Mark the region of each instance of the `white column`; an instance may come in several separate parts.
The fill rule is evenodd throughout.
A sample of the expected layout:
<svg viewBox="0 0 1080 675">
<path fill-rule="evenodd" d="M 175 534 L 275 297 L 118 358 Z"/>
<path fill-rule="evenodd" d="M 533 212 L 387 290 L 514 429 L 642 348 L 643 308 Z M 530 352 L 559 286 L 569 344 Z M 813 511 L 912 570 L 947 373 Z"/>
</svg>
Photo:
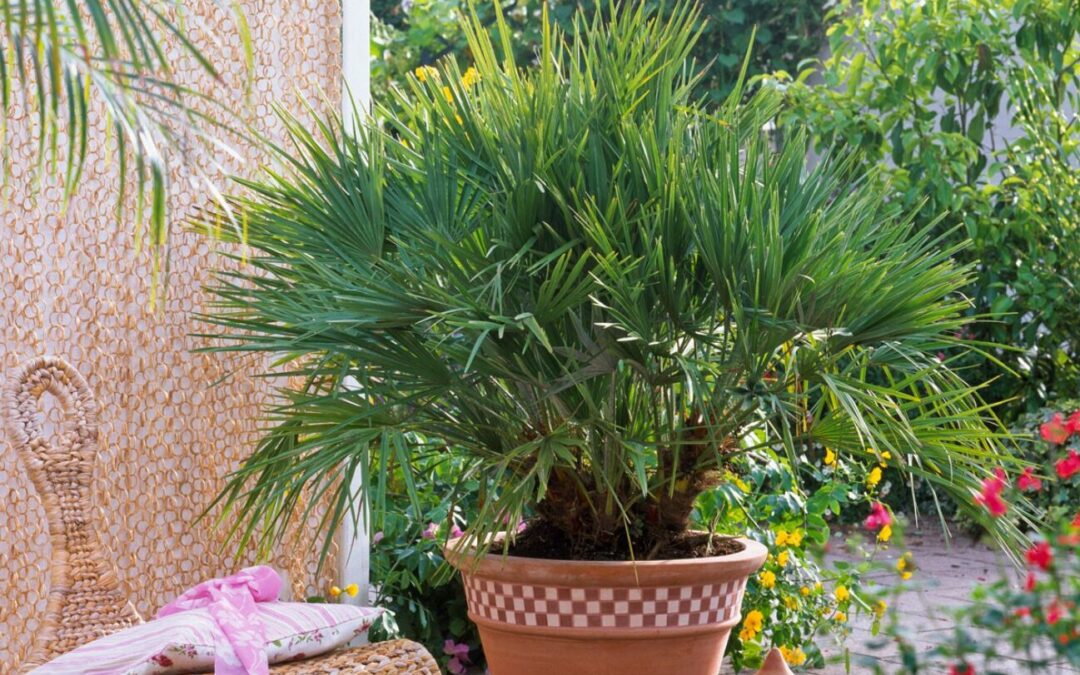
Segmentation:
<svg viewBox="0 0 1080 675">
<path fill-rule="evenodd" d="M 358 111 L 362 118 L 370 109 L 370 0 L 342 0 L 342 113 L 346 129 L 352 129 L 352 120 Z M 338 575 L 339 585 L 357 583 L 361 590 L 355 598 L 344 598 L 352 604 L 366 604 L 369 599 L 369 567 L 370 544 L 366 523 L 355 521 L 351 515 L 347 515 L 339 534 L 340 553 L 338 564 Z M 359 496 L 361 479 L 357 475 L 350 486 L 353 494 Z"/>
</svg>

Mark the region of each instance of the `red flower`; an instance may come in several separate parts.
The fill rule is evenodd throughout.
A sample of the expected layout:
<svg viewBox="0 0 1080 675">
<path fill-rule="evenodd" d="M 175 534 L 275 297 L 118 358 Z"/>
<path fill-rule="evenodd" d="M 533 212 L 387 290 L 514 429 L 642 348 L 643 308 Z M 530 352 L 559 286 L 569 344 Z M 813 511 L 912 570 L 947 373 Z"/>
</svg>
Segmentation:
<svg viewBox="0 0 1080 675">
<path fill-rule="evenodd" d="M 1027 617 L 1031 615 L 1031 609 L 1028 607 L 1018 607 L 1014 612 L 1014 616 L 1018 618 L 1022 618 Z"/>
<path fill-rule="evenodd" d="M 1036 576 L 1033 572 L 1029 571 L 1026 578 L 1024 587 L 1026 592 L 1034 592 L 1036 587 L 1037 580 Z"/>
<path fill-rule="evenodd" d="M 1017 485 L 1021 490 L 1028 491 L 1039 491 L 1042 487 L 1042 482 L 1038 477 L 1034 476 L 1032 467 L 1026 467 L 1017 480 Z"/>
<path fill-rule="evenodd" d="M 1043 423 L 1040 427 L 1040 432 L 1043 439 L 1054 444 L 1062 444 L 1067 440 L 1071 432 L 1069 427 L 1067 427 L 1060 412 L 1052 415 L 1049 421 Z"/>
<path fill-rule="evenodd" d="M 1005 514 L 1007 509 L 1007 505 L 1001 498 L 1001 493 L 1006 486 L 1006 477 L 1003 469 L 997 468 L 992 478 L 985 479 L 982 483 L 982 490 L 975 498 L 975 502 L 984 506 L 993 517 L 999 517 Z"/>
<path fill-rule="evenodd" d="M 1026 559 L 1029 565 L 1035 566 L 1044 571 L 1048 570 L 1053 561 L 1053 554 L 1049 544 L 1045 541 L 1041 541 L 1032 546 L 1026 553 Z"/>
<path fill-rule="evenodd" d="M 159 654 L 152 657 L 151 656 L 151 660 L 157 664 L 163 667 L 171 667 L 173 664 L 172 660 L 164 654 Z"/>
<path fill-rule="evenodd" d="M 1074 518 L 1071 523 L 1071 526 L 1075 528 L 1080 528 L 1080 513 L 1077 513 L 1077 514 Z"/>
<path fill-rule="evenodd" d="M 891 525 L 892 520 L 891 515 L 886 507 L 880 502 L 873 502 L 871 506 L 871 512 L 864 522 L 866 529 L 871 530 L 876 530 Z"/>
<path fill-rule="evenodd" d="M 1046 608 L 1046 623 L 1052 626 L 1062 619 L 1062 609 L 1060 604 L 1056 601 L 1054 601 Z"/>
<path fill-rule="evenodd" d="M 950 668 L 949 675 L 976 675 L 974 667 L 967 663 L 963 664 L 953 664 Z"/>
<path fill-rule="evenodd" d="M 1062 479 L 1067 479 L 1078 472 L 1080 472 L 1080 456 L 1075 449 L 1070 449 L 1067 457 L 1060 460 L 1056 463 L 1055 468 L 1057 475 Z"/>
<path fill-rule="evenodd" d="M 1070 415 L 1065 425 L 1070 434 L 1075 434 L 1080 435 L 1080 410 L 1076 410 Z"/>
</svg>

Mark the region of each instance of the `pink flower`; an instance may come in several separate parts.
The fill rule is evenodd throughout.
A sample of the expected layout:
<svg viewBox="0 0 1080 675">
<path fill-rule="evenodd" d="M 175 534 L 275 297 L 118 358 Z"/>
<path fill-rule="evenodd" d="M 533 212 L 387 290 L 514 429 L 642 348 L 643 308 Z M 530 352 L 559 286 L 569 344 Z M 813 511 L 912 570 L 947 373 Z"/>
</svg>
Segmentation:
<svg viewBox="0 0 1080 675">
<path fill-rule="evenodd" d="M 462 537 L 464 534 L 464 532 L 456 523 L 452 525 L 450 534 L 450 538 L 454 539 Z"/>
<path fill-rule="evenodd" d="M 451 658 L 447 665 L 448 671 L 454 675 L 461 675 L 466 672 L 464 665 L 470 663 L 469 653 L 470 649 L 468 645 L 464 643 L 458 643 L 451 639 L 447 639 L 444 643 L 444 654 L 450 656 Z"/>
<path fill-rule="evenodd" d="M 381 531 L 378 531 L 373 535 L 372 540 L 372 545 L 376 545 L 383 540 L 385 534 Z"/>
<path fill-rule="evenodd" d="M 1017 485 L 1021 490 L 1028 491 L 1039 491 L 1042 487 L 1042 482 L 1038 477 L 1034 476 L 1032 467 L 1026 467 L 1017 480 Z"/>
<path fill-rule="evenodd" d="M 437 525 L 432 522 L 428 526 L 422 533 L 422 538 L 432 540 L 436 538 L 437 529 Z"/>
<path fill-rule="evenodd" d="M 515 531 L 519 534 L 523 533 L 527 528 L 527 523 L 523 520 L 518 523 Z"/>
<path fill-rule="evenodd" d="M 1066 428 L 1070 434 L 1080 435 L 1080 409 L 1071 414 L 1066 422 Z"/>
<path fill-rule="evenodd" d="M 1049 544 L 1045 541 L 1041 541 L 1034 545 L 1026 551 L 1025 556 L 1029 565 L 1035 566 L 1044 571 L 1048 570 L 1053 561 L 1053 554 Z"/>
<path fill-rule="evenodd" d="M 975 498 L 975 502 L 980 504 L 985 507 L 992 517 L 999 517 L 1005 514 L 1007 510 L 1007 505 L 1001 498 L 1001 493 L 1007 485 L 1005 473 L 1002 469 L 998 468 L 994 470 L 994 477 L 985 479 L 982 483 L 982 490 Z"/>
<path fill-rule="evenodd" d="M 151 660 L 158 665 L 164 667 L 170 667 L 173 665 L 173 661 L 170 658 L 163 654 L 159 654 L 152 657 L 151 656 Z"/>
<path fill-rule="evenodd" d="M 1078 472 L 1080 472 L 1080 456 L 1075 449 L 1070 449 L 1067 457 L 1060 460 L 1055 464 L 1055 470 L 1060 479 L 1067 479 Z"/>
<path fill-rule="evenodd" d="M 1040 432 L 1043 439 L 1054 444 L 1061 444 L 1065 442 L 1070 434 L 1070 430 L 1064 423 L 1062 414 L 1059 412 L 1053 414 L 1049 420 L 1040 426 Z"/>
<path fill-rule="evenodd" d="M 976 675 L 974 667 L 966 663 L 964 664 L 952 664 L 949 671 L 949 675 Z"/>
<path fill-rule="evenodd" d="M 892 519 L 888 510 L 881 502 L 873 502 L 871 506 L 871 514 L 865 519 L 864 524 L 865 528 L 869 530 L 876 530 L 891 525 Z"/>
</svg>

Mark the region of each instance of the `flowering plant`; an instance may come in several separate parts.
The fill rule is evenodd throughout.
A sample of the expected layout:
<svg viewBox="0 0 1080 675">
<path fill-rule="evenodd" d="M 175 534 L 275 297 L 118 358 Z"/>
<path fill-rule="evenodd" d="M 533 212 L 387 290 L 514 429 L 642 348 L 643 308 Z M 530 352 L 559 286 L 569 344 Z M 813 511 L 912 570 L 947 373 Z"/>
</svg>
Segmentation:
<svg viewBox="0 0 1080 675">
<path fill-rule="evenodd" d="M 1080 667 L 1080 505 L 1072 503 L 1071 514 L 1061 516 L 1034 534 L 1020 561 L 1023 573 L 1019 584 L 1013 574 L 1006 574 L 993 583 L 976 587 L 971 604 L 952 612 L 955 624 L 952 637 L 927 652 L 917 648 L 899 616 L 892 612 L 885 633 L 900 646 L 903 664 L 902 673 L 947 672 L 951 675 L 973 675 L 996 672 L 999 667 L 1007 667 L 1011 673 L 1021 666 L 1033 673 L 1052 672 L 1063 660 Z M 985 480 L 981 490 L 973 498 L 993 519 L 1007 518 L 1015 502 L 1043 492 L 1075 488 L 1080 479 L 1080 469 L 1073 470 L 1069 452 L 1055 462 L 1055 478 L 1038 478 L 1032 469 L 1025 469 L 1013 477 L 1001 468 Z M 1053 415 L 1045 424 L 1052 443 L 1061 446 L 1076 430 L 1064 436 L 1057 427 L 1063 420 Z M 876 672 L 884 672 L 880 663 L 866 663 Z"/>
<path fill-rule="evenodd" d="M 728 653 L 736 670 L 758 667 L 771 647 L 779 647 L 788 665 L 812 667 L 824 666 L 824 657 L 817 641 L 831 635 L 842 646 L 850 633 L 848 625 L 849 614 L 864 611 L 876 612 L 876 598 L 869 594 L 862 575 L 864 565 L 844 563 L 828 568 L 821 563 L 821 553 L 831 544 L 831 528 L 844 510 L 868 512 L 864 525 L 872 537 L 874 552 L 883 549 L 892 538 L 893 515 L 871 496 L 875 487 L 866 482 L 872 468 L 850 466 L 840 473 L 836 453 L 826 454 L 824 466 L 816 470 L 816 487 L 807 492 L 786 456 L 766 450 L 750 453 L 733 466 L 723 485 L 705 494 L 698 501 L 694 516 L 697 527 L 754 538 L 767 546 L 771 552 L 762 570 L 749 580 L 743 604 L 743 621 L 729 640 Z M 798 462 L 803 467 L 812 466 L 812 462 Z"/>
</svg>

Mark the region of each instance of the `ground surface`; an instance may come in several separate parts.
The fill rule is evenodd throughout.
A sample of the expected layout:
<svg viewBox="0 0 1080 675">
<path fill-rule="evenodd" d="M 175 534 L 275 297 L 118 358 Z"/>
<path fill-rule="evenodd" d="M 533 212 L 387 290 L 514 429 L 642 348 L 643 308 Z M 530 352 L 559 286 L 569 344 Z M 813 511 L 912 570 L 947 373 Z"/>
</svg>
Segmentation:
<svg viewBox="0 0 1080 675">
<path fill-rule="evenodd" d="M 970 603 L 971 590 L 978 584 L 996 580 L 1001 573 L 1016 574 L 1002 557 L 989 547 L 963 535 L 955 535 L 950 543 L 938 527 L 908 534 L 907 549 L 912 552 L 918 567 L 912 590 L 901 596 L 897 604 L 906 624 L 912 627 L 915 644 L 920 650 L 929 651 L 941 640 L 946 640 L 952 635 L 953 625 L 948 610 Z M 899 672 L 900 662 L 897 650 L 892 644 L 876 650 L 867 645 L 874 640 L 869 631 L 870 617 L 853 617 L 853 633 L 847 644 L 852 654 L 852 673 L 868 673 L 868 667 L 860 663 L 860 658 L 875 658 L 887 673 Z M 995 662 L 993 672 L 1005 674 L 1036 673 L 1051 675 L 1080 673 L 1080 671 L 1063 664 L 1032 671 L 1023 654 L 1013 653 L 1010 658 Z M 838 675 L 846 672 L 842 664 L 811 671 L 817 675 Z M 895 583 L 896 574 L 883 573 L 876 577 L 880 584 Z M 839 648 L 825 649 L 834 656 L 839 655 Z M 838 560 L 846 557 L 842 552 L 832 555 Z M 897 550 L 891 557 L 893 561 L 902 551 Z"/>
</svg>

